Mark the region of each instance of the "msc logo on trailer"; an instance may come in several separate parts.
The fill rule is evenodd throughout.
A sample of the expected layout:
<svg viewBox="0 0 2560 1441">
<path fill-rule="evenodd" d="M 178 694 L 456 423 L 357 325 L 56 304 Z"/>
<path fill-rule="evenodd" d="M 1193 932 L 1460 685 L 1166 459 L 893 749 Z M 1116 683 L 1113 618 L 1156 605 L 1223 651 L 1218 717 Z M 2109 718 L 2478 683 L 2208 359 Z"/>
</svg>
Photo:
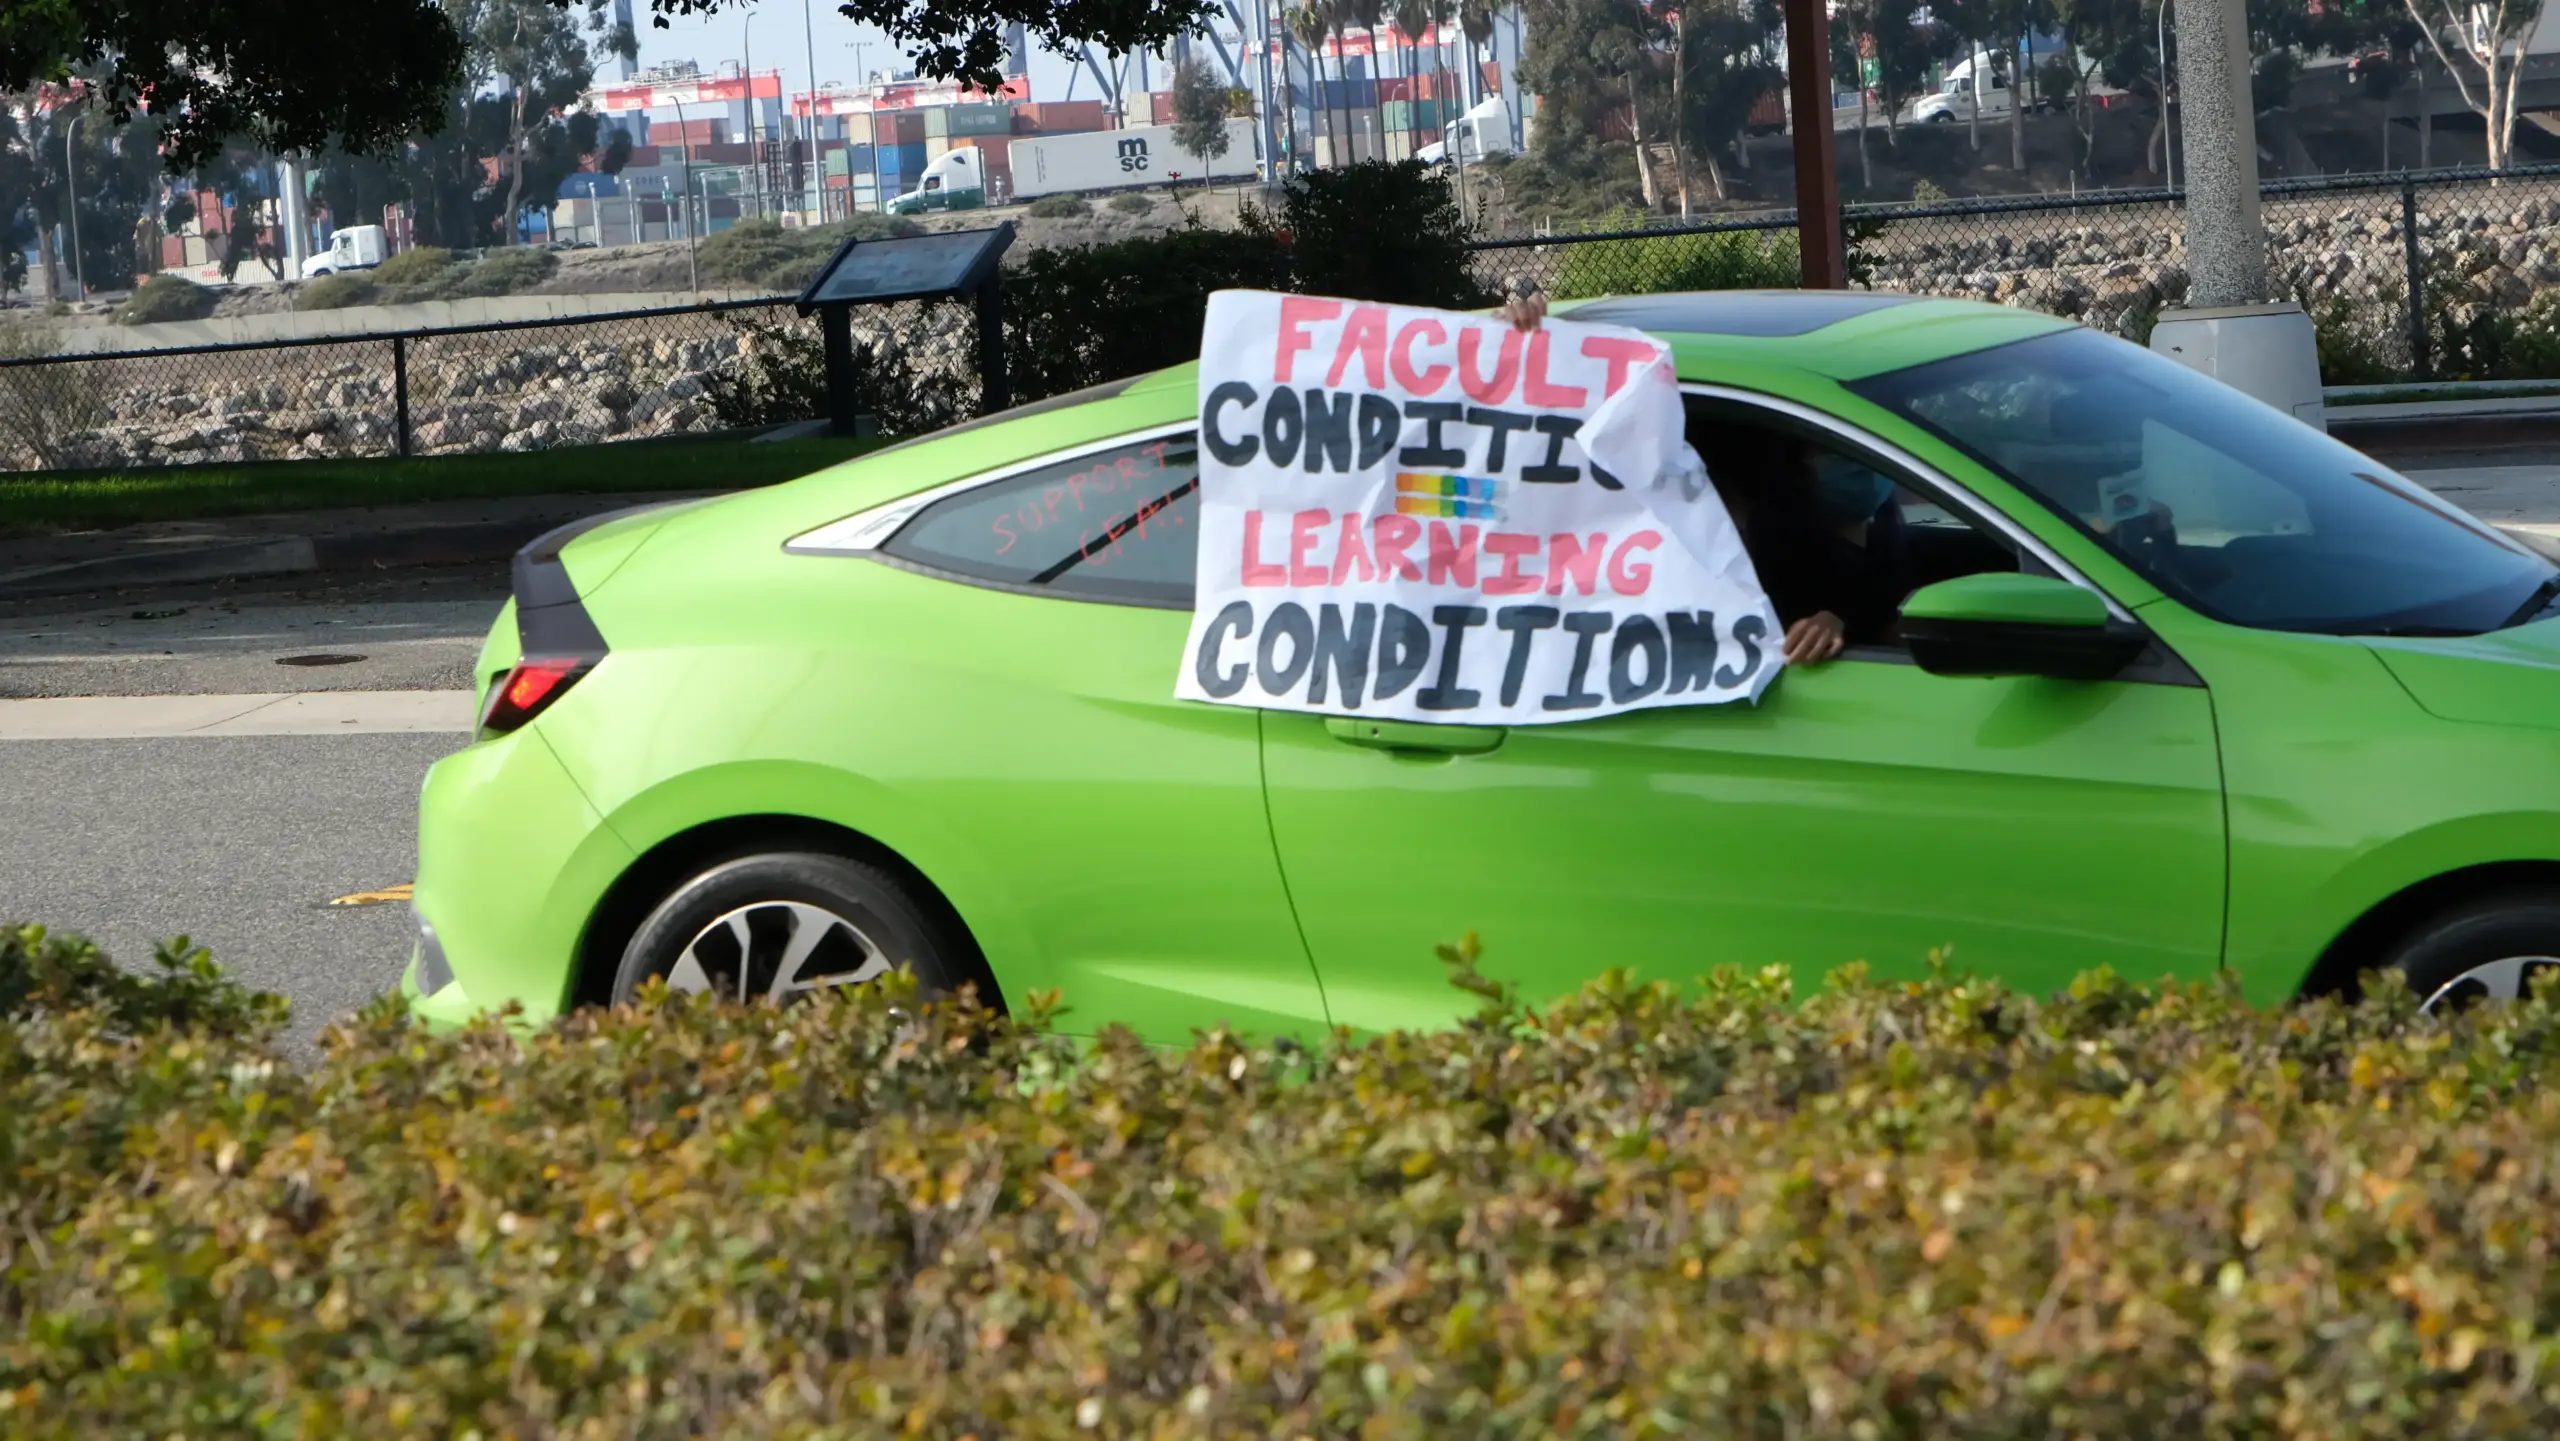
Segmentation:
<svg viewBox="0 0 2560 1441">
<path fill-rule="evenodd" d="M 1128 138 L 1118 142 L 1119 168 L 1124 172 L 1141 172 L 1150 168 L 1148 141 L 1143 138 Z"/>
</svg>

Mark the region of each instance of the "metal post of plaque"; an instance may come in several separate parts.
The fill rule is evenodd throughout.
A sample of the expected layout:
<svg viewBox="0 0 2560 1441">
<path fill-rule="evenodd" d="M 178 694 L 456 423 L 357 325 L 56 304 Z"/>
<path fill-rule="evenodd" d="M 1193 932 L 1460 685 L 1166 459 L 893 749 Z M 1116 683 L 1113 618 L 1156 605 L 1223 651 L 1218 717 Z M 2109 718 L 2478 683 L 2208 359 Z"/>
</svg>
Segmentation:
<svg viewBox="0 0 2560 1441">
<path fill-rule="evenodd" d="M 847 239 L 815 276 L 796 304 L 800 316 L 819 315 L 825 340 L 826 389 L 831 431 L 842 436 L 854 436 L 859 408 L 858 368 L 852 333 L 852 311 L 858 306 L 924 300 L 969 298 L 975 302 L 976 355 L 981 381 L 981 414 L 1010 405 L 1004 354 L 999 261 L 1016 234 L 1013 223 L 988 228 L 873 240 Z"/>
</svg>

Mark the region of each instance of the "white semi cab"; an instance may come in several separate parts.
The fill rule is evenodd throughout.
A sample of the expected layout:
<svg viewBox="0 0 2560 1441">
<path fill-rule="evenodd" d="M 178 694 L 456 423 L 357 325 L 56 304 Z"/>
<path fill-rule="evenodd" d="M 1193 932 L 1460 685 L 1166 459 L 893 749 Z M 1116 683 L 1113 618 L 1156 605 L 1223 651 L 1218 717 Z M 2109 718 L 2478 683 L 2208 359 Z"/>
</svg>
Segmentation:
<svg viewBox="0 0 2560 1441">
<path fill-rule="evenodd" d="M 380 265 L 388 254 L 387 236 L 383 227 L 376 225 L 346 227 L 335 232 L 329 249 L 307 258 L 302 265 L 301 276 L 306 279 L 346 271 L 370 268 Z"/>
<path fill-rule="evenodd" d="M 1995 72 L 1991 53 L 1979 50 L 1949 68 L 1938 90 L 1914 100 L 1908 120 L 1914 123 L 1960 123 L 1973 114 L 1985 119 L 2006 118 L 2012 106 L 2012 94 L 2005 75 Z"/>
<path fill-rule="evenodd" d="M 1456 153 L 1462 164 L 1513 152 L 1512 131 L 1508 111 L 1499 95 L 1489 96 L 1451 122 L 1445 138 L 1416 150 L 1415 158 L 1429 164 L 1439 164 L 1449 157 L 1452 141 L 1457 145 Z"/>
<path fill-rule="evenodd" d="M 1258 175 L 1254 121 L 1240 118 L 1226 121 L 1227 153 L 1210 161 L 1181 148 L 1170 125 L 1017 138 L 1009 146 L 1013 196 L 1025 201 L 1050 194 L 1099 191 L 1184 182 L 1248 179 Z"/>
<path fill-rule="evenodd" d="M 917 188 L 894 198 L 889 205 L 890 213 L 904 215 L 935 211 L 983 208 L 988 203 L 981 157 L 976 149 L 966 147 L 950 151 L 930 162 L 918 180 Z"/>
</svg>

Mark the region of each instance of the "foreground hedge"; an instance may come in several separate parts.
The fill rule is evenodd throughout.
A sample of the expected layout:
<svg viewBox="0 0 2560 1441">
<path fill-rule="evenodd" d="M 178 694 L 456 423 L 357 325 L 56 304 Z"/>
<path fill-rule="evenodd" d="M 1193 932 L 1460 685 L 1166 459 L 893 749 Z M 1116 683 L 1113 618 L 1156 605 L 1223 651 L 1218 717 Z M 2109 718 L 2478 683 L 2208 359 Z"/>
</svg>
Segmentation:
<svg viewBox="0 0 2560 1441">
<path fill-rule="evenodd" d="M 905 1016 L 880 994 L 753 1014 L 693 1003 L 574 1019 L 521 1043 L 494 1029 L 432 1039 L 377 1006 L 301 1070 L 278 1054 L 279 1011 L 182 962 L 159 984 L 117 980 L 80 949 L 27 930 L 0 950 L 0 1431 L 23 1435 L 942 1436 L 2377 1436 L 2546 1434 L 2560 1405 L 2552 1219 L 2560 1213 L 2559 1013 L 2544 1001 L 2446 1024 L 2411 1021 L 2406 998 L 2258 1014 L 2221 989 L 2140 990 L 2097 975 L 2049 1003 L 1968 981 L 1842 985 L 1796 1006 L 1773 977 L 1722 978 L 1686 994 L 1611 978 L 1544 1012 L 1496 1007 L 1465 1029 L 1304 1055 L 1208 1036 L 1178 1056 L 1107 1038 L 1086 1056 L 965 1007 Z"/>
</svg>

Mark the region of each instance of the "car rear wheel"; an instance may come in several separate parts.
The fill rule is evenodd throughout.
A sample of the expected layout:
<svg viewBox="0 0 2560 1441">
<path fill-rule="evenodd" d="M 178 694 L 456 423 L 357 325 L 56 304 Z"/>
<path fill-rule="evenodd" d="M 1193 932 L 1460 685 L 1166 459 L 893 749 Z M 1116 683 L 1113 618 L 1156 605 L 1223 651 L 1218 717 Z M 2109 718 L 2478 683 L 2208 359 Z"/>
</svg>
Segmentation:
<svg viewBox="0 0 2560 1441">
<path fill-rule="evenodd" d="M 948 947 L 940 944 L 925 910 L 898 880 L 880 870 L 841 857 L 817 853 L 776 853 L 733 859 L 709 867 L 677 887 L 641 924 L 624 950 L 611 993 L 614 1004 L 628 1003 L 651 979 L 663 979 L 671 991 L 715 993 L 729 1000 L 784 1000 L 816 990 L 869 983 L 904 964 L 930 994 L 957 989 Z"/>
<path fill-rule="evenodd" d="M 2510 892 L 2482 898 L 2440 913 L 2409 932 L 2389 952 L 2384 963 L 2401 971 L 2428 1013 L 2444 1013 L 2478 1003 L 2523 999 L 2537 975 L 2560 967 L 2560 898 L 2542 892 Z"/>
</svg>

